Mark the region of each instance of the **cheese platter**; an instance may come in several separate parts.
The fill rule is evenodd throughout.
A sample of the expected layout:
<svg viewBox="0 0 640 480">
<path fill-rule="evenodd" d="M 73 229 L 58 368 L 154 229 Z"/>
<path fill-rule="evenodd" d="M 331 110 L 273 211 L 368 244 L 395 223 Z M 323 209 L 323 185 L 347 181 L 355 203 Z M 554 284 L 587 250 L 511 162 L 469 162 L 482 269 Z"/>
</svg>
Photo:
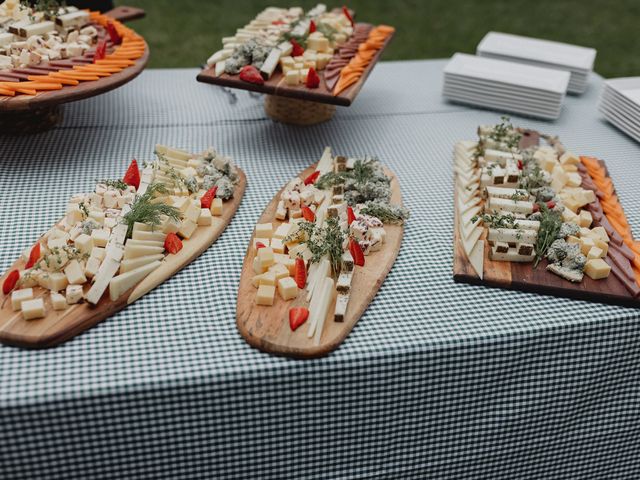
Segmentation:
<svg viewBox="0 0 640 480">
<path fill-rule="evenodd" d="M 310 358 L 326 355 L 338 347 L 347 336 L 372 301 L 393 265 L 400 250 L 404 229 L 409 213 L 403 206 L 398 177 L 377 159 L 337 156 L 327 147 L 318 163 L 311 166 L 287 183 L 268 205 L 259 220 L 247 249 L 239 286 L 237 305 L 237 328 L 249 344 L 265 352 L 300 358 Z"/>
<path fill-rule="evenodd" d="M 592 157 L 576 155 L 566 150 L 558 138 L 515 127 L 504 117 L 499 125 L 479 126 L 477 140 L 457 142 L 454 149 L 454 281 L 500 287 L 640 308 L 640 242 L 635 239 L 604 161 Z"/>
<path fill-rule="evenodd" d="M 41 348 L 55 346 L 73 337 L 126 307 L 168 279 L 194 260 L 216 241 L 233 217 L 240 204 L 246 185 L 246 176 L 230 158 L 211 148 L 196 154 L 158 144 L 155 149 L 156 160 L 146 163 L 141 171 L 136 160 L 132 161 L 123 178 L 97 180 L 93 192 L 75 194 L 70 198 L 64 217 L 23 252 L 21 256 L 0 279 L 2 290 L 0 294 L 0 343 L 29 348 Z"/>
<path fill-rule="evenodd" d="M 0 129 L 4 133 L 20 134 L 50 128 L 61 119 L 61 104 L 94 96 L 116 88 L 132 80 L 145 68 L 149 55 L 149 49 L 144 39 L 122 22 L 144 16 L 144 10 L 128 7 L 119 7 L 105 14 L 82 10 L 53 1 L 32 6 L 17 0 L 6 0 L 0 4 Z"/>
<path fill-rule="evenodd" d="M 211 55 L 197 78 L 201 82 L 267 94 L 265 105 L 266 112 L 273 119 L 287 123 L 312 124 L 330 119 L 338 106 L 348 106 L 352 104 L 381 55 L 393 37 L 395 28 L 385 25 L 375 25 L 353 21 L 354 12 L 346 8 L 330 10 L 322 3 L 305 12 L 301 7 L 284 8 L 268 7 L 246 25 L 222 40 L 223 46 Z"/>
</svg>

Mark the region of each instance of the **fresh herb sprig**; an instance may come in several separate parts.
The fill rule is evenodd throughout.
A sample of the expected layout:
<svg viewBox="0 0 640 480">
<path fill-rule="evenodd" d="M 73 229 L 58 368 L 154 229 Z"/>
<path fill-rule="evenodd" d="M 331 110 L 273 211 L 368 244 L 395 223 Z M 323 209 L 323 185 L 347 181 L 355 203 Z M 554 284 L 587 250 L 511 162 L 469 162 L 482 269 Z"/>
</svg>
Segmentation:
<svg viewBox="0 0 640 480">
<path fill-rule="evenodd" d="M 98 183 L 103 184 L 121 191 L 127 190 L 129 186 L 120 179 L 96 179 L 96 183 Z"/>
<path fill-rule="evenodd" d="M 377 218 L 385 224 L 401 224 L 409 218 L 409 211 L 404 207 L 378 201 L 368 201 L 360 210 L 361 214 L 369 215 Z"/>
<path fill-rule="evenodd" d="M 328 256 L 331 265 L 335 273 L 339 272 L 342 259 L 343 247 L 345 236 L 340 226 L 337 218 L 333 217 L 327 219 L 322 227 L 317 227 L 315 223 L 311 222 L 300 222 L 298 225 L 298 230 L 292 235 L 285 238 L 285 242 L 294 241 L 299 241 L 307 246 L 312 255 L 310 259 L 310 263 L 315 263 L 320 262 L 323 258 Z"/>
<path fill-rule="evenodd" d="M 127 225 L 127 238 L 130 238 L 133 232 L 133 227 L 136 222 L 143 223 L 155 227 L 160 225 L 163 216 L 167 216 L 172 220 L 177 221 L 181 219 L 180 211 L 176 208 L 162 203 L 153 203 L 152 201 L 157 194 L 165 195 L 169 193 L 167 187 L 161 183 L 152 183 L 144 194 L 136 197 L 131 206 L 131 210 L 123 216 L 123 223 Z"/>
<path fill-rule="evenodd" d="M 562 226 L 562 219 L 560 214 L 556 211 L 549 209 L 545 203 L 539 203 L 541 213 L 540 226 L 538 233 L 536 244 L 536 253 L 534 263 L 534 268 L 537 267 L 540 262 L 545 256 L 547 251 L 551 245 L 557 238 L 557 236 Z"/>
</svg>

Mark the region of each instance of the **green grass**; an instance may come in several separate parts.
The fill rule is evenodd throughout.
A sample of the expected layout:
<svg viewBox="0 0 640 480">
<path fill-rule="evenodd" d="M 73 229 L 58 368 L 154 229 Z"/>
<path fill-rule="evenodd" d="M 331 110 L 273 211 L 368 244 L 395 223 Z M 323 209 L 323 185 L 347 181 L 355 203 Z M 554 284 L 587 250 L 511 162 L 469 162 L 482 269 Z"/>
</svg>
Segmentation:
<svg viewBox="0 0 640 480">
<path fill-rule="evenodd" d="M 532 2 L 528 0 L 428 0 L 356 0 L 347 4 L 358 12 L 358 20 L 395 25 L 398 34 L 383 57 L 388 60 L 449 57 L 456 51 L 473 53 L 477 44 L 487 31 L 494 30 L 544 38 L 594 47 L 598 50 L 595 70 L 606 77 L 640 75 L 640 37 L 637 33 L 640 22 L 640 2 L 636 0 L 615 0 L 610 2 L 541 0 Z M 219 48 L 221 37 L 230 35 L 267 5 L 289 6 L 300 5 L 306 8 L 316 5 L 317 1 L 297 1 L 223 0 L 212 2 L 204 0 L 120 0 L 116 3 L 143 7 L 147 13 L 147 18 L 131 23 L 132 27 L 145 36 L 152 50 L 150 67 L 194 67 L 203 63 L 209 55 Z"/>
</svg>

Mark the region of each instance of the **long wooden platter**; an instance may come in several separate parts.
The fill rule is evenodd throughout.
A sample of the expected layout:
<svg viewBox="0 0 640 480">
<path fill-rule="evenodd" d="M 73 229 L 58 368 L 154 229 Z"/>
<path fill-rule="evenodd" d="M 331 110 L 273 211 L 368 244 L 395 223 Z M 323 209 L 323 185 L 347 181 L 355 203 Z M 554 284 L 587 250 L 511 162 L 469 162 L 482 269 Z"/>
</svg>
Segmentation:
<svg viewBox="0 0 640 480">
<path fill-rule="evenodd" d="M 367 256 L 365 266 L 355 268 L 350 299 L 343 322 L 335 322 L 333 318 L 335 297 L 330 306 L 319 346 L 314 345 L 313 339 L 307 338 L 307 329 L 302 327 L 292 333 L 288 320 L 288 311 L 290 307 L 304 304 L 301 294 L 295 301 L 285 301 L 277 294 L 273 306 L 260 306 L 255 304 L 255 288 L 250 281 L 254 275 L 252 264 L 253 258 L 251 241 L 248 247 L 240 279 L 237 302 L 237 327 L 241 335 L 250 345 L 264 352 L 298 358 L 312 358 L 324 356 L 336 349 L 346 338 L 374 298 L 392 267 L 400 250 L 404 229 L 402 225 L 384 225 L 387 233 L 384 248 Z M 277 205 L 281 190 L 267 206 L 257 223 L 273 222 L 276 229 L 282 222 L 274 220 Z M 402 204 L 401 190 L 397 176 L 386 168 L 384 173 L 391 178 L 392 204 Z M 313 165 L 298 175 L 303 178 L 314 172 L 317 165 Z"/>
<path fill-rule="evenodd" d="M 632 296 L 622 282 L 611 273 L 607 279 L 599 280 L 593 280 L 585 275 L 583 281 L 579 283 L 572 283 L 546 271 L 547 261 L 543 260 L 535 269 L 531 263 L 523 263 L 492 261 L 489 257 L 490 247 L 488 242 L 484 242 L 484 255 L 483 278 L 481 279 L 472 266 L 464 250 L 458 227 L 459 223 L 458 212 L 457 189 L 454 188 L 454 250 L 453 273 L 454 281 L 464 283 L 557 296 L 630 307 L 640 308 L 640 298 Z M 482 236 L 483 241 L 486 237 L 486 230 Z"/>
<path fill-rule="evenodd" d="M 75 86 L 65 86 L 60 90 L 41 92 L 34 95 L 17 95 L 13 97 L 0 96 L 0 113 L 5 112 L 26 111 L 50 107 L 91 97 L 113 90 L 129 82 L 138 76 L 145 68 L 149 59 L 149 48 L 145 41 L 145 51 L 143 56 L 136 60 L 135 64 L 109 76 L 95 80 L 81 83 Z M 142 18 L 145 14 L 144 10 L 137 8 L 120 6 L 105 14 L 121 22 Z M 47 68 L 42 68 L 42 74 L 48 74 Z M 109 43 L 108 52 L 113 46 Z M 36 66 L 33 70 L 38 70 L 41 68 Z"/>
<path fill-rule="evenodd" d="M 243 171 L 238 168 L 239 182 L 235 188 L 234 196 L 224 204 L 223 216 L 213 218 L 212 226 L 199 226 L 191 238 L 184 242 L 184 247 L 176 255 L 167 255 L 160 266 L 141 282 L 113 302 L 105 294 L 95 307 L 87 302 L 70 306 L 64 311 L 54 311 L 49 302 L 48 292 L 39 287 L 34 287 L 35 298 L 41 297 L 46 301 L 47 317 L 36 320 L 24 320 L 20 312 L 12 312 L 10 296 L 4 296 L 0 291 L 0 342 L 10 345 L 31 348 L 43 348 L 55 346 L 72 338 L 121 310 L 167 280 L 198 257 L 213 244 L 229 224 L 240 204 L 246 188 L 246 177 Z M 7 271 L 24 268 L 24 260 L 19 260 Z"/>
<path fill-rule="evenodd" d="M 227 87 L 253 91 L 261 93 L 341 106 L 350 106 L 362 88 L 369 75 L 382 54 L 393 38 L 393 34 L 390 34 L 382 47 L 375 55 L 364 71 L 360 79 L 353 85 L 338 95 L 334 95 L 326 86 L 323 71 L 318 72 L 321 80 L 318 88 L 310 89 L 302 85 L 290 86 L 285 83 L 284 76 L 281 71 L 277 71 L 273 76 L 262 85 L 253 84 L 240 80 L 239 76 L 226 74 L 216 77 L 214 69 L 208 68 L 201 71 L 197 77 L 198 81 Z"/>
</svg>

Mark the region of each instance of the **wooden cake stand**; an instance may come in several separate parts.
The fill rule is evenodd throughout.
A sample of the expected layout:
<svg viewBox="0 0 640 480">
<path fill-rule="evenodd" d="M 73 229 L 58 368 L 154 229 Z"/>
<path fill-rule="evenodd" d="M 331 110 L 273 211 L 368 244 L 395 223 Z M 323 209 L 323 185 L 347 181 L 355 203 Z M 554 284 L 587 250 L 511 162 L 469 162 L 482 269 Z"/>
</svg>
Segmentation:
<svg viewBox="0 0 640 480">
<path fill-rule="evenodd" d="M 114 89 L 132 80 L 140 74 L 147 64 L 149 56 L 149 49 L 147 44 L 144 55 L 135 61 L 135 65 L 126 68 L 119 72 L 98 80 L 83 82 L 76 86 L 65 87 L 60 90 L 49 91 L 31 95 L 17 95 L 13 97 L 0 97 L 0 134 L 27 134 L 40 132 L 51 128 L 60 123 L 63 117 L 63 104 L 95 96 Z M 104 14 L 122 22 L 138 19 L 145 16 L 144 10 L 132 7 L 120 6 Z"/>
<path fill-rule="evenodd" d="M 213 68 L 204 68 L 197 77 L 197 81 L 226 87 L 252 91 L 266 94 L 264 106 L 266 114 L 275 121 L 297 125 L 311 125 L 331 120 L 336 110 L 336 106 L 350 106 L 357 96 L 381 55 L 393 38 L 393 33 L 387 37 L 385 42 L 372 59 L 357 82 L 336 96 L 327 86 L 324 75 L 324 71 L 319 71 L 320 83 L 319 87 L 314 89 L 307 88 L 303 85 L 292 86 L 286 84 L 282 71 L 278 70 L 262 85 L 257 85 L 240 80 L 239 75 L 223 74 L 217 77 Z"/>
</svg>

